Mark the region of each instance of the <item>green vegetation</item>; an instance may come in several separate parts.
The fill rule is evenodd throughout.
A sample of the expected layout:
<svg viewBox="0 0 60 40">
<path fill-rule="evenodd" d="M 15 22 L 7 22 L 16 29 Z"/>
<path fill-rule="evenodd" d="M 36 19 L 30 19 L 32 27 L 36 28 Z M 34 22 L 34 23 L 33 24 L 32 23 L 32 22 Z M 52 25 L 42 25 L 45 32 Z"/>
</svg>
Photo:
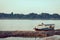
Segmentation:
<svg viewBox="0 0 60 40">
<path fill-rule="evenodd" d="M 26 14 L 14 14 L 12 11 L 11 14 L 7 13 L 9 14 L 5 13 L 0 13 L 0 19 L 47 19 L 45 20 L 52 19 L 59 20 L 60 19 L 60 15 L 59 14 L 55 14 L 43 13 L 39 14 L 35 13 L 31 13 L 24 15 Z"/>
</svg>

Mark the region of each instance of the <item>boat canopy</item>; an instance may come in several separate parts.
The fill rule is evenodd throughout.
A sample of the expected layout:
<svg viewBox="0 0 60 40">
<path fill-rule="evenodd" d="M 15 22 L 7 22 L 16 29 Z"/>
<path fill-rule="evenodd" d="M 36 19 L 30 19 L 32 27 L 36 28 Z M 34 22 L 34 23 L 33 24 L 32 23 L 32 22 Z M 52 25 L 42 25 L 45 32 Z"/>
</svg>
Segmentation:
<svg viewBox="0 0 60 40">
<path fill-rule="evenodd" d="M 47 26 L 54 26 L 56 24 L 40 24 L 37 26 L 44 26 L 42 25 Z"/>
<path fill-rule="evenodd" d="M 45 24 L 45 26 L 54 26 L 56 24 Z"/>
</svg>

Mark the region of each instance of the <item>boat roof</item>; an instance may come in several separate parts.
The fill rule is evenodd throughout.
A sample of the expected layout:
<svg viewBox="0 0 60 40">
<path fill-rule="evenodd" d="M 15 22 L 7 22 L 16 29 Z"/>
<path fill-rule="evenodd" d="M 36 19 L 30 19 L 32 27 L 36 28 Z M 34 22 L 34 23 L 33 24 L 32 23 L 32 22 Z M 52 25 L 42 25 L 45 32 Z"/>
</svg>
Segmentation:
<svg viewBox="0 0 60 40">
<path fill-rule="evenodd" d="M 56 24 L 54 24 L 45 24 L 45 26 L 52 26 Z"/>
<path fill-rule="evenodd" d="M 50 26 L 54 26 L 56 24 L 40 24 L 37 26 L 43 26 L 41 25 Z"/>
</svg>

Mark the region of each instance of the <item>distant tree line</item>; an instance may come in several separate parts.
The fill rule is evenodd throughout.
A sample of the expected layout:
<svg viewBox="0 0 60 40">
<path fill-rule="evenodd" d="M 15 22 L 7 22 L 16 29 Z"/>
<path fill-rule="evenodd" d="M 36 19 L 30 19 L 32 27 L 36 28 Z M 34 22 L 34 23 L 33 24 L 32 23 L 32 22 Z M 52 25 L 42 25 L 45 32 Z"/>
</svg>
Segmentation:
<svg viewBox="0 0 60 40">
<path fill-rule="evenodd" d="M 11 12 L 11 14 L 4 13 L 0 13 L 0 19 L 60 19 L 60 15 L 56 13 L 56 14 L 43 13 L 39 14 L 35 13 L 23 14 L 13 14 L 13 12 Z"/>
</svg>

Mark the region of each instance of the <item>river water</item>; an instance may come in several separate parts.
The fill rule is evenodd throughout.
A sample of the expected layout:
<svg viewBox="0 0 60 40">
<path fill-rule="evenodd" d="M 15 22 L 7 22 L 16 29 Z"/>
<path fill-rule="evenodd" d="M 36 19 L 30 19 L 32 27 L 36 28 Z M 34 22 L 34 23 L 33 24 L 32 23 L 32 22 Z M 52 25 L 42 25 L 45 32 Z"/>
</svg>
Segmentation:
<svg viewBox="0 0 60 40">
<path fill-rule="evenodd" d="M 55 24 L 55 29 L 57 29 L 60 28 L 60 20 L 20 20 L 20 19 L 14 19 L 14 20 L 10 19 L 8 20 L 8 19 L 5 19 L 4 20 L 2 19 L 0 20 L 0 31 L 7 31 L 8 30 L 8 31 L 19 31 L 19 30 L 35 30 L 33 29 L 37 25 L 42 23 L 45 23 L 45 24 Z M 35 38 L 9 37 L 9 38 L 0 38 L 0 40 L 35 40 Z M 54 39 L 56 40 L 57 38 L 59 38 L 59 36 L 56 36 L 56 35 L 52 37 L 49 38 L 54 38 Z M 36 40 L 45 40 L 45 38 L 38 38 Z M 56 38 L 56 39 L 55 39 Z"/>
</svg>

